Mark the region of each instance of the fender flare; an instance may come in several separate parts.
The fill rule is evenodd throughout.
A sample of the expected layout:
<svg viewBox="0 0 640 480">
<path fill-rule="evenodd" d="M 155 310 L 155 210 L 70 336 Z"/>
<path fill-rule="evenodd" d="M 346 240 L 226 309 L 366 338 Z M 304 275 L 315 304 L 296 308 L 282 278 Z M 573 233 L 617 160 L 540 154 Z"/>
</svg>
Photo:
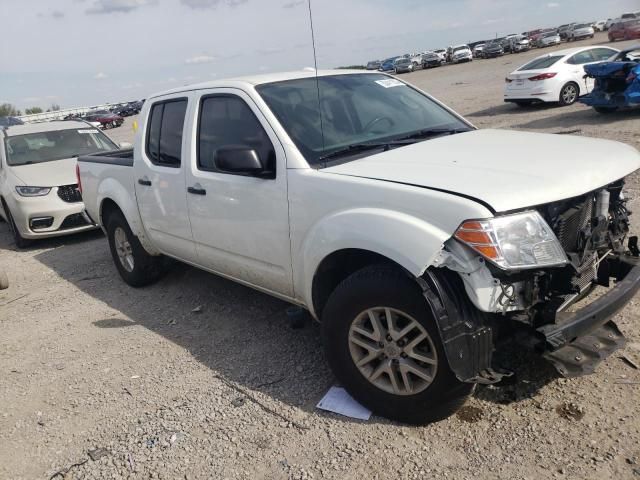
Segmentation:
<svg viewBox="0 0 640 480">
<path fill-rule="evenodd" d="M 296 264 L 300 267 L 294 270 L 294 285 L 298 286 L 296 290 L 296 296 L 301 297 L 306 305 L 313 311 L 313 281 L 320 265 L 329 255 L 340 250 L 353 249 L 365 250 L 378 254 L 395 262 L 415 277 L 420 277 L 431 264 L 447 239 L 453 234 L 408 214 L 390 210 L 371 208 L 359 208 L 334 213 L 322 219 L 309 231 L 299 251 Z"/>
<path fill-rule="evenodd" d="M 132 231 L 139 240 L 145 250 L 151 255 L 160 255 L 161 253 L 151 243 L 145 232 L 140 216 L 134 193 L 127 191 L 121 183 L 111 178 L 107 178 L 98 186 L 97 197 L 97 203 L 99 206 L 100 223 L 105 231 L 106 225 L 103 216 L 104 203 L 109 200 L 115 203 L 123 214 Z"/>
</svg>

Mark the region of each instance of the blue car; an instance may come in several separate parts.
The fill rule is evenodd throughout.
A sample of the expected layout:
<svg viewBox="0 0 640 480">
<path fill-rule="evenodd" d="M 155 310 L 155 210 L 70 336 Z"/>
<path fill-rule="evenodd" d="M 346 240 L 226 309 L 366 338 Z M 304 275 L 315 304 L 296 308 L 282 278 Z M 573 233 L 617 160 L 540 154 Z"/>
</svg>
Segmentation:
<svg viewBox="0 0 640 480">
<path fill-rule="evenodd" d="M 379 69 L 381 72 L 395 71 L 395 61 L 402 57 L 393 57 L 383 61 Z"/>
<path fill-rule="evenodd" d="M 587 77 L 594 78 L 595 83 L 592 92 L 579 100 L 584 104 L 593 107 L 598 113 L 610 113 L 621 108 L 640 106 L 640 44 L 632 48 L 622 51 L 607 61 L 584 66 Z"/>
</svg>

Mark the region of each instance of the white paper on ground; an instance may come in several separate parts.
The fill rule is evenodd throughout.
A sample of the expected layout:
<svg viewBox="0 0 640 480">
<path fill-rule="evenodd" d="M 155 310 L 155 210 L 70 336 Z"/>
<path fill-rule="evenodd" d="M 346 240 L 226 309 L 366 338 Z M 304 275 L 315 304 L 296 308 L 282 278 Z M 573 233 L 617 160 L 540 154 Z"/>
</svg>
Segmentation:
<svg viewBox="0 0 640 480">
<path fill-rule="evenodd" d="M 362 420 L 368 420 L 371 415 L 371 411 L 361 405 L 348 394 L 346 390 L 340 387 L 332 386 L 329 390 L 316 406 L 318 408 L 340 414 L 345 416 Z"/>
</svg>

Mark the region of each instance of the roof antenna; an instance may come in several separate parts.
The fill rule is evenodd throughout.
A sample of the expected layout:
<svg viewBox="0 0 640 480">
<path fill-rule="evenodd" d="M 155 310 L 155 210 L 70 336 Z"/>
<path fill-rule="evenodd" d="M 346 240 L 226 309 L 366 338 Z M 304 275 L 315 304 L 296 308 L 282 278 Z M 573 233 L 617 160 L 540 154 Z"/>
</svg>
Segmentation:
<svg viewBox="0 0 640 480">
<path fill-rule="evenodd" d="M 318 101 L 318 111 L 320 122 L 320 126 L 322 141 L 322 150 L 324 153 L 325 147 L 325 143 L 323 125 L 320 93 L 318 73 L 317 59 L 315 43 L 315 37 L 313 23 L 312 13 L 311 0 L 307 0 L 309 13 L 311 32 L 313 50 L 315 71 L 316 85 L 317 89 Z"/>
</svg>

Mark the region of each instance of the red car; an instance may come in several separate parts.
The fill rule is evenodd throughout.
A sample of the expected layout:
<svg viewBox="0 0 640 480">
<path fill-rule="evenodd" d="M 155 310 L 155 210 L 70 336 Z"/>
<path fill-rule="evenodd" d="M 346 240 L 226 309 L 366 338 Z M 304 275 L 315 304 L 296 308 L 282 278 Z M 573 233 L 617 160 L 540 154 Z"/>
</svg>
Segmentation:
<svg viewBox="0 0 640 480">
<path fill-rule="evenodd" d="M 640 39 L 640 20 L 627 20 L 629 21 L 620 22 L 615 24 L 611 26 L 608 32 L 609 41 L 623 40 Z"/>
<path fill-rule="evenodd" d="M 100 122 L 102 129 L 115 128 L 120 126 L 124 123 L 124 118 L 116 114 L 104 110 L 102 111 L 95 111 L 90 113 L 84 117 L 85 120 L 93 122 Z"/>
</svg>

